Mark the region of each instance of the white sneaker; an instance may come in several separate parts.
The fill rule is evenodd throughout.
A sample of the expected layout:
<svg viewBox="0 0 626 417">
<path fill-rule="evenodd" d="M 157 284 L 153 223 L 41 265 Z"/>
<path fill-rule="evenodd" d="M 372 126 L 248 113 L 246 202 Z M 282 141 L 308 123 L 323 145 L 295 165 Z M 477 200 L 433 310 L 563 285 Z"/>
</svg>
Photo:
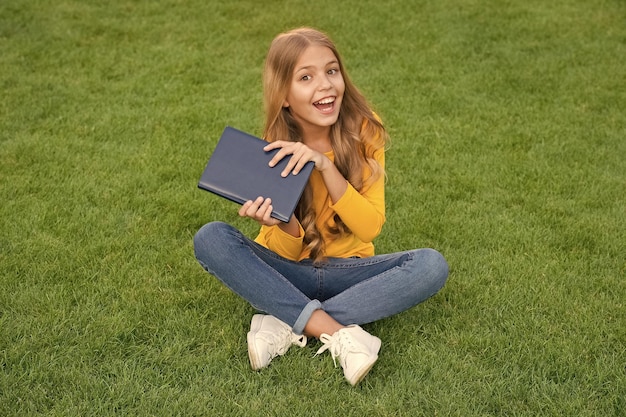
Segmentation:
<svg viewBox="0 0 626 417">
<path fill-rule="evenodd" d="M 351 385 L 355 386 L 365 377 L 376 361 L 378 357 L 378 353 L 381 346 L 381 340 L 365 331 L 360 327 L 356 325 L 351 325 L 338 331 L 332 336 L 325 334 L 320 335 L 320 340 L 325 344 L 317 351 L 316 355 L 329 349 L 336 367 L 335 357 L 338 357 L 346 378 Z"/>
<path fill-rule="evenodd" d="M 258 370 L 268 366 L 272 359 L 277 356 L 285 354 L 292 344 L 296 344 L 303 348 L 306 345 L 307 339 L 305 335 L 296 335 L 287 324 L 270 315 L 257 314 L 253 316 L 251 323 L 251 328 L 247 335 L 248 351 L 250 363 L 253 370 Z"/>
</svg>

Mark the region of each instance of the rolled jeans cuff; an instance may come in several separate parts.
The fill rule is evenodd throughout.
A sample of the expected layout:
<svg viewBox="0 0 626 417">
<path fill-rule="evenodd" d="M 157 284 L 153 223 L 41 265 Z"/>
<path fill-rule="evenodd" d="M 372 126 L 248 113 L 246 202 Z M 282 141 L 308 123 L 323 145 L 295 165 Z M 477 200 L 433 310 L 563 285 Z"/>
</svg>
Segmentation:
<svg viewBox="0 0 626 417">
<path fill-rule="evenodd" d="M 322 308 L 321 302 L 317 300 L 311 300 L 304 308 L 296 320 L 292 330 L 295 334 L 301 335 L 303 332 L 305 327 L 314 311 Z"/>
</svg>

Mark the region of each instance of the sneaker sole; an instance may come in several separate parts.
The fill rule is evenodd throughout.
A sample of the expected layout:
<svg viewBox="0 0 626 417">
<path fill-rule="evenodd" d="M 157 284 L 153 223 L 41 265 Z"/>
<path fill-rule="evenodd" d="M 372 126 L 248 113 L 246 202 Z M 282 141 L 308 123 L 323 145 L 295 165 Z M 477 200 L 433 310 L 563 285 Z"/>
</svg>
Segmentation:
<svg viewBox="0 0 626 417">
<path fill-rule="evenodd" d="M 355 386 L 361 382 L 369 372 L 372 368 L 378 358 L 377 353 L 372 359 L 359 369 L 352 378 L 352 380 L 347 381 L 353 386 Z M 380 349 L 381 345 L 381 341 L 379 338 L 375 338 L 370 346 L 371 351 L 378 353 Z"/>
<path fill-rule="evenodd" d="M 251 368 L 256 371 L 266 367 L 261 364 L 261 360 L 258 355 L 255 348 L 255 337 L 256 333 L 260 330 L 262 324 L 263 316 L 259 315 L 255 315 L 252 319 L 251 324 L 251 328 L 247 335 L 248 351 L 249 360 L 251 365 Z"/>
<path fill-rule="evenodd" d="M 378 356 L 374 356 L 370 362 L 369 362 L 364 366 L 353 376 L 352 380 L 348 380 L 348 381 L 352 386 L 356 386 L 357 385 L 362 381 L 372 368 L 378 358 Z"/>
</svg>

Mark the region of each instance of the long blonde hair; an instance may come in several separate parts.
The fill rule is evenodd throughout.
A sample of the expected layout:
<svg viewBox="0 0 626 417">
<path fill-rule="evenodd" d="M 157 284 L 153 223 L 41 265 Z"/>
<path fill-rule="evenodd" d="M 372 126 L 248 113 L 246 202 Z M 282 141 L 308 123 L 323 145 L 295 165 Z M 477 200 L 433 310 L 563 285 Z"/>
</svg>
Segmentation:
<svg viewBox="0 0 626 417">
<path fill-rule="evenodd" d="M 338 120 L 331 128 L 330 139 L 335 158 L 334 163 L 341 173 L 358 192 L 384 174 L 382 168 L 374 158 L 374 152 L 385 146 L 388 137 L 382 124 L 372 111 L 365 98 L 351 81 L 346 73 L 340 56 L 334 44 L 327 35 L 317 30 L 309 28 L 299 28 L 278 35 L 271 44 L 266 58 L 263 78 L 264 92 L 265 124 L 263 135 L 268 141 L 285 140 L 296 142 L 302 141 L 301 129 L 289 110 L 283 106 L 289 91 L 296 63 L 306 48 L 312 45 L 328 47 L 336 57 L 345 85 L 345 89 Z M 313 197 L 311 189 L 307 186 L 296 210 L 296 215 L 305 232 L 304 241 L 310 251 L 310 257 L 317 261 L 323 259 L 325 245 L 315 220 L 316 216 L 313 206 Z M 332 239 L 351 232 L 339 217 L 335 215 L 335 227 L 326 226 Z M 369 175 L 364 179 L 367 171 Z"/>
</svg>

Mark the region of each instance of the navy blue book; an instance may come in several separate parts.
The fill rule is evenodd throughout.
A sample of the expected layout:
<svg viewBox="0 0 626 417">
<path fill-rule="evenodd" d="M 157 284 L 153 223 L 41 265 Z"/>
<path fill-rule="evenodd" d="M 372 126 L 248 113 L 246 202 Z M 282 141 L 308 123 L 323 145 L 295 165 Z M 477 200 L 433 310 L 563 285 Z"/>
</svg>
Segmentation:
<svg viewBox="0 0 626 417">
<path fill-rule="evenodd" d="M 284 157 L 274 168 L 267 165 L 278 149 L 267 152 L 262 149 L 269 143 L 261 139 L 231 127 L 226 127 L 221 136 L 199 180 L 198 187 L 240 204 L 253 200 L 260 196 L 271 199 L 273 208 L 272 217 L 287 223 L 292 215 L 307 183 L 314 166 L 314 162 L 308 162 L 302 170 L 296 175 L 290 174 L 286 177 L 281 177 L 281 173 L 289 161 L 290 156 Z"/>
</svg>

